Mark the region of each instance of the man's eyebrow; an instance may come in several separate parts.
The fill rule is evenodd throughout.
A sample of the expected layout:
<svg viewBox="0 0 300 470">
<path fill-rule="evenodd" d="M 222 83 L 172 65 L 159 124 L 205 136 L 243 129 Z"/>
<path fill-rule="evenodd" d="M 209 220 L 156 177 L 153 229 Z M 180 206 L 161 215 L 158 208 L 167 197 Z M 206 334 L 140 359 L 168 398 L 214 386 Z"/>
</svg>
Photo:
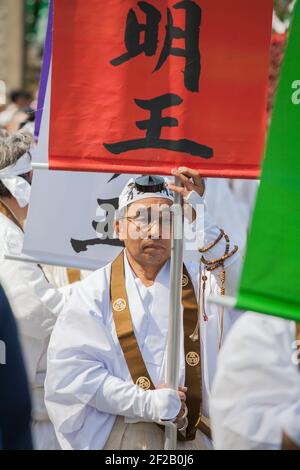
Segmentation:
<svg viewBox="0 0 300 470">
<path fill-rule="evenodd" d="M 148 217 L 151 216 L 153 208 L 153 206 L 150 206 L 146 208 L 143 206 L 139 208 L 138 208 L 135 214 L 131 216 L 130 217 L 130 218 L 134 218 L 138 217 L 141 213 L 145 214 L 147 212 Z M 158 206 L 159 210 L 159 214 L 170 213 L 171 213 L 171 209 L 169 206 L 165 205 L 160 205 L 162 206 Z"/>
</svg>

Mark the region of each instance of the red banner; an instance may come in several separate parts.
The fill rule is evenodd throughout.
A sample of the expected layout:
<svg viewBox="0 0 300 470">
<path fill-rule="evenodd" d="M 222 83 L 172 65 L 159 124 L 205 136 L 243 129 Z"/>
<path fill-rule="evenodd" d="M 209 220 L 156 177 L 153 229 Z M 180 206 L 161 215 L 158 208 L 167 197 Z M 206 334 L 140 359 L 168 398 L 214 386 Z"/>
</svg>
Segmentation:
<svg viewBox="0 0 300 470">
<path fill-rule="evenodd" d="M 54 169 L 113 172 L 117 173 L 170 174 L 170 168 L 182 165 L 198 169 L 206 176 L 253 178 L 259 175 L 266 128 L 267 87 L 273 1 L 209 0 L 151 0 L 147 1 L 125 0 L 55 0 L 54 8 L 53 55 L 49 157 L 49 167 Z"/>
</svg>

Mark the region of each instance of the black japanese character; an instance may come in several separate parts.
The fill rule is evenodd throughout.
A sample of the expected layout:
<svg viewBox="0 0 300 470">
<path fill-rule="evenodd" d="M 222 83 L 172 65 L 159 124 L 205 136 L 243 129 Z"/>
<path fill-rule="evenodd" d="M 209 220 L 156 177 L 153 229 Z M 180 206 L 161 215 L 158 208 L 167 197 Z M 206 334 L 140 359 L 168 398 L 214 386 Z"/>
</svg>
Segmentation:
<svg viewBox="0 0 300 470">
<path fill-rule="evenodd" d="M 199 42 L 201 19 L 201 9 L 193 0 L 184 0 L 175 4 L 172 8 L 185 10 L 185 30 L 175 26 L 171 10 L 167 8 L 167 22 L 165 40 L 159 59 L 154 71 L 158 71 L 163 65 L 169 56 L 172 55 L 185 58 L 184 81 L 185 87 L 192 92 L 198 92 L 201 69 Z M 159 11 L 148 3 L 142 1 L 137 4 L 146 15 L 146 24 L 140 24 L 133 9 L 130 9 L 127 17 L 125 35 L 125 44 L 127 52 L 116 58 L 111 61 L 111 65 L 118 66 L 142 53 L 147 56 L 151 56 L 155 55 L 158 46 L 159 26 L 161 15 Z M 173 47 L 173 39 L 183 39 L 185 43 L 185 48 Z M 141 35 L 144 31 L 144 42 L 141 44 Z"/>
<path fill-rule="evenodd" d="M 95 221 L 92 222 L 92 226 L 96 232 L 102 236 L 96 238 L 84 240 L 79 240 L 71 238 L 70 242 L 74 251 L 77 253 L 83 252 L 87 250 L 89 246 L 100 245 L 106 245 L 118 247 L 123 247 L 125 244 L 118 239 L 113 237 L 112 211 L 110 209 L 110 215 L 106 208 L 107 207 L 117 209 L 118 205 L 118 198 L 114 198 L 110 199 L 105 199 L 107 200 L 99 199 L 97 201 L 99 206 L 107 211 L 103 222 Z M 115 175 L 116 177 L 120 175 Z"/>
<path fill-rule="evenodd" d="M 142 11 L 146 14 L 146 24 L 142 24 L 138 23 L 137 17 L 133 9 L 130 9 L 127 17 L 125 35 L 125 44 L 127 52 L 115 59 L 111 60 L 112 65 L 117 66 L 122 64 L 132 58 L 135 57 L 144 52 L 146 56 L 153 56 L 156 52 L 158 44 L 158 31 L 161 15 L 157 9 L 148 3 L 141 0 L 138 5 Z M 140 44 L 141 32 L 144 32 L 144 43 Z"/>
<path fill-rule="evenodd" d="M 201 68 L 199 44 L 199 39 L 201 19 L 201 8 L 195 3 L 189 0 L 185 0 L 174 5 L 173 8 L 186 10 L 186 23 L 185 30 L 174 26 L 173 18 L 170 9 L 167 10 L 168 22 L 166 29 L 166 35 L 164 45 L 157 65 L 155 71 L 159 70 L 170 55 L 185 57 L 184 83 L 186 88 L 193 92 L 199 92 L 199 83 Z M 185 48 L 176 48 L 172 46 L 174 39 L 185 39 Z"/>
<path fill-rule="evenodd" d="M 213 157 L 213 149 L 209 147 L 187 139 L 173 140 L 160 139 L 161 133 L 163 127 L 177 127 L 179 124 L 177 119 L 173 117 L 162 117 L 162 111 L 168 107 L 180 105 L 183 101 L 178 95 L 169 93 L 153 99 L 147 100 L 142 100 L 136 99 L 135 102 L 140 108 L 150 111 L 150 119 L 136 122 L 137 127 L 141 130 L 146 130 L 146 138 L 137 139 L 108 144 L 103 144 L 108 151 L 114 154 L 119 154 L 134 150 L 150 148 L 153 149 L 161 149 L 172 150 L 178 152 L 182 152 L 207 159 Z"/>
</svg>

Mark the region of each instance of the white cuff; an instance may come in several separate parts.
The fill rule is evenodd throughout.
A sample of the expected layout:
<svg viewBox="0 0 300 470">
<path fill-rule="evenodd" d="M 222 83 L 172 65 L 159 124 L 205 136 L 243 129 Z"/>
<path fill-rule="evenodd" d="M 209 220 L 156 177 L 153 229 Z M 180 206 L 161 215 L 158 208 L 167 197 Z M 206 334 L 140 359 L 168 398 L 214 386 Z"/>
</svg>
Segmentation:
<svg viewBox="0 0 300 470">
<path fill-rule="evenodd" d="M 151 397 L 151 411 L 148 417 L 153 421 L 159 422 L 163 420 L 164 421 L 173 421 L 177 416 L 181 408 L 181 402 L 179 397 L 177 391 L 170 389 L 165 388 L 163 389 L 154 390 L 147 392 Z"/>
<path fill-rule="evenodd" d="M 184 198 L 184 201 L 192 206 L 193 208 L 196 212 L 197 214 L 197 205 L 203 205 L 204 203 L 204 196 L 205 192 L 202 197 L 195 191 L 191 191 L 188 195 L 188 196 Z"/>
</svg>

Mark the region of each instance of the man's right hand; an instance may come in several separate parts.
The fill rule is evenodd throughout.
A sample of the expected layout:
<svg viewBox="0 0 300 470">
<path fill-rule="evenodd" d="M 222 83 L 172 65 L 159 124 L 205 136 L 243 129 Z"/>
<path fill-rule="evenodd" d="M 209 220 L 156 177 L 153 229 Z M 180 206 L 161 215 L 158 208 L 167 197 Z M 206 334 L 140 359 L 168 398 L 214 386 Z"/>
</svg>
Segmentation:
<svg viewBox="0 0 300 470">
<path fill-rule="evenodd" d="M 178 396 L 181 401 L 181 407 L 179 412 L 174 422 L 179 425 L 179 427 L 184 424 L 182 418 L 186 413 L 186 394 L 187 388 L 185 387 L 179 387 L 177 392 L 178 394 Z M 170 386 L 166 384 L 163 384 L 159 386 L 158 385 L 157 389 L 170 388 Z"/>
</svg>

